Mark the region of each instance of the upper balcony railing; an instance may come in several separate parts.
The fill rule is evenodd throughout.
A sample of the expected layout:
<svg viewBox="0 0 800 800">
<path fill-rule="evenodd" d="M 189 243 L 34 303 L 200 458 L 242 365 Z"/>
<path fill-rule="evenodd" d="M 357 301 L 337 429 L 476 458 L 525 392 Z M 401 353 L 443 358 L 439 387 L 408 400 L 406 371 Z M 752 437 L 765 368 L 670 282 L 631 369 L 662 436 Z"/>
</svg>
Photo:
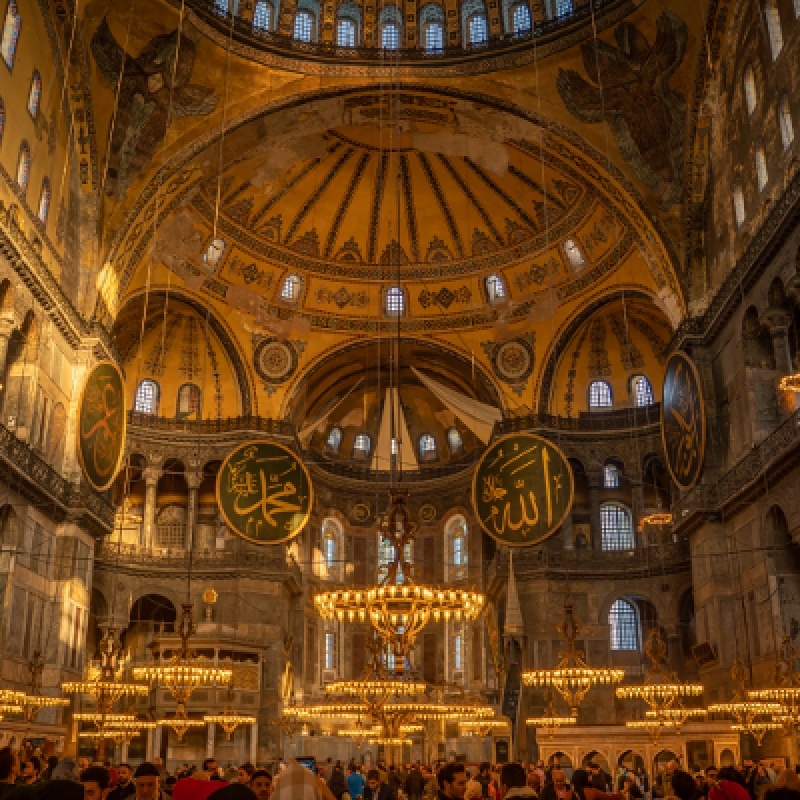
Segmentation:
<svg viewBox="0 0 800 800">
<path fill-rule="evenodd" d="M 255 28 L 252 22 L 224 10 L 218 0 L 188 0 L 187 5 L 206 23 L 218 29 L 221 34 L 245 46 L 284 55 L 295 60 L 299 55 L 305 59 L 340 63 L 372 62 L 377 65 L 393 66 L 398 64 L 428 66 L 472 59 L 485 61 L 487 56 L 523 46 L 535 40 L 549 39 L 590 20 L 593 14 L 588 0 L 564 4 L 558 16 L 550 19 L 537 21 L 528 30 L 491 35 L 481 44 L 444 45 L 440 48 L 402 46 L 395 49 L 385 49 L 378 45 L 372 46 L 361 45 L 350 47 L 339 46 L 336 42 L 306 42 L 273 30 L 265 31 Z M 615 5 L 623 5 L 619 0 L 594 0 L 594 13 L 598 15 Z"/>
<path fill-rule="evenodd" d="M 138 412 L 131 410 L 128 414 L 128 423 L 131 427 L 156 431 L 179 432 L 197 434 L 213 434 L 250 431 L 288 437 L 293 437 L 295 432 L 294 426 L 289 421 L 249 415 L 219 419 L 182 420 Z"/>
<path fill-rule="evenodd" d="M 718 512 L 744 491 L 761 479 L 765 471 L 776 465 L 800 445 L 800 410 L 795 412 L 758 445 L 729 470 L 712 483 L 697 485 L 677 503 L 674 512 L 675 526 L 681 526 L 693 516 Z"/>
<path fill-rule="evenodd" d="M 581 412 L 578 417 L 565 417 L 541 414 L 532 414 L 516 417 L 505 418 L 495 428 L 495 433 L 501 435 L 514 432 L 536 429 L 546 429 L 577 432 L 591 432 L 618 431 L 628 429 L 654 428 L 660 426 L 661 404 L 657 403 L 648 406 L 608 411 Z"/>
<path fill-rule="evenodd" d="M 12 470 L 16 476 L 24 482 L 29 493 L 38 493 L 43 500 L 52 503 L 52 510 L 62 516 L 72 515 L 84 517 L 88 514 L 89 520 L 105 534 L 110 533 L 114 523 L 115 510 L 104 497 L 83 483 L 77 486 L 69 482 L 54 469 L 24 441 L 16 437 L 12 431 L 0 423 L 0 461 L 6 470 Z M 41 507 L 47 514 L 48 502 L 42 502 Z"/>
</svg>

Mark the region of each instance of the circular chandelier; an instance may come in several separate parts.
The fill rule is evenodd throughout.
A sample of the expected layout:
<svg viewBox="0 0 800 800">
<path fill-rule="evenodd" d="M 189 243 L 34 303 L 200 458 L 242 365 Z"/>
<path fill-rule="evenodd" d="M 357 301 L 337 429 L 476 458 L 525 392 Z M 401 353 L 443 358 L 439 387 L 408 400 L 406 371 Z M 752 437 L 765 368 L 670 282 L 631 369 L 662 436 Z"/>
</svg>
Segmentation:
<svg viewBox="0 0 800 800">
<path fill-rule="evenodd" d="M 215 666 L 206 659 L 200 658 L 189 645 L 189 639 L 197 632 L 193 616 L 193 604 L 183 603 L 179 627 L 180 647 L 166 663 L 157 663 L 133 669 L 134 678 L 147 680 L 152 684 L 164 686 L 171 694 L 177 705 L 176 715 L 158 720 L 158 724 L 171 727 L 175 732 L 180 742 L 190 727 L 200 727 L 206 724 L 205 720 L 188 718 L 186 706 L 193 692 L 202 686 L 210 686 L 215 684 L 230 685 L 233 674 L 232 668 Z M 157 648 L 153 648 L 154 658 Z"/>
<path fill-rule="evenodd" d="M 375 736 L 380 736 L 381 730 L 380 726 L 372 727 L 357 726 L 352 728 L 340 729 L 336 734 L 340 736 L 352 739 L 359 749 L 364 742 Z"/>
<path fill-rule="evenodd" d="M 479 735 L 483 741 L 494 733 L 508 728 L 508 721 L 501 719 L 483 719 L 479 720 L 464 720 L 459 722 L 459 728 L 462 735 L 467 736 Z"/>
<path fill-rule="evenodd" d="M 578 707 L 593 686 L 611 685 L 620 682 L 624 677 L 624 670 L 592 667 L 586 664 L 584 652 L 575 649 L 575 641 L 582 628 L 582 623 L 575 617 L 573 605 L 568 603 L 564 607 L 564 615 L 558 627 L 558 631 L 566 641 L 567 649 L 559 654 L 560 661 L 556 668 L 524 671 L 522 675 L 523 681 L 526 686 L 553 688 L 562 695 L 570 707 L 572 716 L 577 716 Z"/>
<path fill-rule="evenodd" d="M 147 696 L 150 690 L 146 684 L 138 683 L 127 683 L 123 680 L 124 664 L 121 658 L 121 646 L 117 638 L 115 628 L 108 627 L 99 645 L 100 655 L 99 669 L 95 668 L 95 677 L 82 681 L 61 683 L 61 689 L 66 693 L 92 696 L 100 714 L 110 714 L 116 702 L 124 697 Z"/>
<path fill-rule="evenodd" d="M 623 699 L 642 699 L 654 713 L 649 724 L 662 724 L 666 727 L 674 727 L 675 719 L 664 713 L 670 710 L 680 710 L 689 716 L 689 709 L 683 709 L 683 702 L 685 698 L 701 696 L 704 690 L 703 685 L 679 682 L 675 673 L 667 669 L 667 646 L 658 627 L 653 627 L 650 631 L 648 643 L 645 647 L 645 654 L 651 663 L 646 669 L 643 684 L 619 686 L 616 690 L 616 697 Z"/>
<path fill-rule="evenodd" d="M 717 713 L 731 716 L 735 719 L 731 729 L 743 733 L 753 735 L 759 745 L 768 731 L 783 727 L 783 723 L 774 721 L 788 710 L 779 703 L 756 699 L 748 699 L 748 692 L 745 687 L 748 676 L 747 668 L 741 658 L 737 657 L 731 669 L 731 676 L 737 685 L 732 701 L 713 704 L 708 707 L 709 713 Z"/>
<path fill-rule="evenodd" d="M 18 710 L 22 712 L 29 727 L 33 724 L 39 712 L 45 708 L 69 706 L 70 702 L 69 698 L 56 697 L 43 695 L 41 688 L 41 679 L 44 668 L 44 660 L 40 650 L 35 650 L 31 661 L 28 663 L 29 679 L 26 692 L 21 697 L 21 706 Z"/>
<path fill-rule="evenodd" d="M 782 377 L 779 382 L 779 389 L 786 391 L 796 392 L 800 393 L 800 372 L 799 372 Z"/>
<path fill-rule="evenodd" d="M 212 723 L 220 725 L 226 734 L 227 741 L 229 740 L 234 731 L 241 725 L 254 725 L 258 722 L 255 716 L 247 714 L 240 714 L 236 711 L 234 706 L 235 698 L 235 691 L 232 681 L 228 690 L 227 702 L 224 711 L 220 714 L 214 714 L 204 715 L 203 720 L 207 723 Z"/>
<path fill-rule="evenodd" d="M 774 682 L 775 686 L 768 688 L 747 691 L 748 700 L 767 702 L 779 702 L 783 707 L 782 711 L 773 716 L 773 720 L 779 722 L 789 730 L 796 729 L 800 721 L 800 675 L 795 670 L 794 666 L 797 656 L 797 652 L 793 645 L 790 637 L 783 636 L 777 654 Z"/>
<path fill-rule="evenodd" d="M 390 651 L 401 665 L 405 662 L 418 634 L 430 620 L 474 620 L 483 610 L 485 598 L 480 592 L 428 587 L 414 582 L 413 567 L 406 559 L 406 549 L 415 539 L 417 526 L 408 507 L 409 490 L 390 489 L 390 508 L 382 522 L 382 536 L 392 544 L 393 558 L 388 564 L 386 575 L 379 585 L 363 590 L 346 589 L 320 593 L 314 596 L 315 605 L 323 620 L 354 621 L 369 622 L 382 637 Z"/>
<path fill-rule="evenodd" d="M 548 688 L 547 692 L 548 696 L 548 703 L 543 715 L 538 717 L 533 717 L 526 719 L 526 725 L 544 729 L 550 739 L 553 739 L 559 727 L 573 725 L 577 724 L 577 716 L 572 714 L 569 716 L 564 716 L 557 713 L 553 702 L 554 696 L 552 688 Z"/>
</svg>

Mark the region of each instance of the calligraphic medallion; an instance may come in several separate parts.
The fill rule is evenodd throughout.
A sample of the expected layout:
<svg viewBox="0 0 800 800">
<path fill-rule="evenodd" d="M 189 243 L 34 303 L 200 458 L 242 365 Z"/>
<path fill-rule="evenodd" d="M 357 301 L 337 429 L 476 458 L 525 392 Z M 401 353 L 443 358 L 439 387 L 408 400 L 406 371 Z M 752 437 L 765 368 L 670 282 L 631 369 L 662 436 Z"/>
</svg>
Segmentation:
<svg viewBox="0 0 800 800">
<path fill-rule="evenodd" d="M 79 422 L 77 434 L 77 452 L 84 475 L 93 488 L 102 492 L 109 488 L 116 476 L 123 455 L 125 443 L 126 420 L 123 377 L 117 366 L 108 360 L 97 363 L 86 380 L 79 406 Z"/>
<path fill-rule="evenodd" d="M 261 378 L 273 384 L 281 384 L 290 378 L 296 370 L 298 359 L 297 353 L 291 342 L 283 342 L 273 338 L 260 340 L 254 351 L 254 367 Z"/>
<path fill-rule="evenodd" d="M 301 531 L 309 518 L 313 497 L 311 482 L 306 468 L 292 451 L 275 442 L 260 440 L 242 445 L 228 455 L 218 473 L 216 488 L 218 505 L 229 528 L 242 537 L 256 544 L 278 544 L 289 540 Z"/>
<path fill-rule="evenodd" d="M 472 496 L 473 508 L 485 531 L 502 544 L 513 546 L 530 546 L 545 540 L 556 532 L 569 512 L 573 502 L 574 484 L 572 470 L 563 451 L 547 440 L 534 434 L 516 433 L 504 437 L 493 443 L 484 454 L 476 469 L 473 481 Z"/>
<path fill-rule="evenodd" d="M 662 439 L 669 471 L 674 481 L 683 492 L 690 490 L 699 479 L 703 465 L 706 443 L 706 423 L 704 403 L 699 376 L 691 359 L 681 351 L 677 351 L 669 357 L 664 378 L 661 424 Z"/>
</svg>

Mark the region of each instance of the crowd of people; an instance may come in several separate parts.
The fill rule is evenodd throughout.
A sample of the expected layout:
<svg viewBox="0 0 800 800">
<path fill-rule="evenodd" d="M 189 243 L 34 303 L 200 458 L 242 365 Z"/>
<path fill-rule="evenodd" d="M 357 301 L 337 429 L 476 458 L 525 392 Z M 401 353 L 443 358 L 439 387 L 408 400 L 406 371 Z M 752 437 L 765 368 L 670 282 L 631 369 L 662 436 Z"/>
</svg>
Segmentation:
<svg viewBox="0 0 800 800">
<path fill-rule="evenodd" d="M 643 769 L 630 770 L 621 766 L 613 776 L 593 762 L 570 773 L 556 766 L 546 768 L 542 762 L 528 765 L 513 762 L 496 767 L 485 761 L 473 768 L 453 762 L 431 766 L 415 763 L 396 766 L 329 763 L 308 768 L 295 759 L 279 765 L 275 772 L 246 763 L 223 770 L 212 757 L 202 762 L 202 769 L 185 763 L 169 774 L 158 758 L 132 768 L 129 764 L 90 763 L 88 759 L 21 757 L 9 747 L 0 749 L 0 800 L 209 800 L 418 800 L 660 800 L 800 800 L 800 779 L 794 769 L 775 770 L 770 763 L 746 761 L 741 766 L 710 767 L 693 775 L 673 760 L 652 779 Z"/>
</svg>

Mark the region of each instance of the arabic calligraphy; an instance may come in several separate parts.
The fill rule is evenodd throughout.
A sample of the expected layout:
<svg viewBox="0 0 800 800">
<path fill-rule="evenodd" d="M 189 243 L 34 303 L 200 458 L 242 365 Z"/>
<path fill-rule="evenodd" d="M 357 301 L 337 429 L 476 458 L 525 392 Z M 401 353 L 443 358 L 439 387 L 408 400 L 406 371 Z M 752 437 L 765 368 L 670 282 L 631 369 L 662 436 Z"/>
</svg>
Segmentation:
<svg viewBox="0 0 800 800">
<path fill-rule="evenodd" d="M 679 350 L 671 356 L 667 365 L 663 390 L 662 438 L 669 469 L 676 484 L 684 491 L 688 491 L 698 480 L 701 472 L 706 443 L 705 416 L 702 392 L 697 372 L 691 360 Z"/>
<path fill-rule="evenodd" d="M 123 453 L 125 438 L 125 417 L 123 380 L 119 369 L 111 362 L 99 362 L 92 371 L 87 379 L 80 403 L 77 448 L 80 462 L 85 476 L 90 484 L 98 491 L 105 491 L 113 482 Z"/>
<path fill-rule="evenodd" d="M 307 522 L 311 510 L 312 492 L 310 480 L 304 466 L 290 450 L 274 442 L 258 441 L 239 446 L 224 462 L 217 477 L 217 497 L 220 508 L 229 527 L 242 537 L 259 544 L 276 544 L 286 541 L 300 532 Z"/>
<path fill-rule="evenodd" d="M 507 545 L 525 546 L 537 543 L 551 536 L 560 526 L 570 509 L 573 497 L 573 476 L 566 457 L 558 448 L 544 438 L 530 434 L 512 434 L 494 443 L 486 452 L 476 470 L 473 485 L 473 507 L 486 533 Z"/>
</svg>

